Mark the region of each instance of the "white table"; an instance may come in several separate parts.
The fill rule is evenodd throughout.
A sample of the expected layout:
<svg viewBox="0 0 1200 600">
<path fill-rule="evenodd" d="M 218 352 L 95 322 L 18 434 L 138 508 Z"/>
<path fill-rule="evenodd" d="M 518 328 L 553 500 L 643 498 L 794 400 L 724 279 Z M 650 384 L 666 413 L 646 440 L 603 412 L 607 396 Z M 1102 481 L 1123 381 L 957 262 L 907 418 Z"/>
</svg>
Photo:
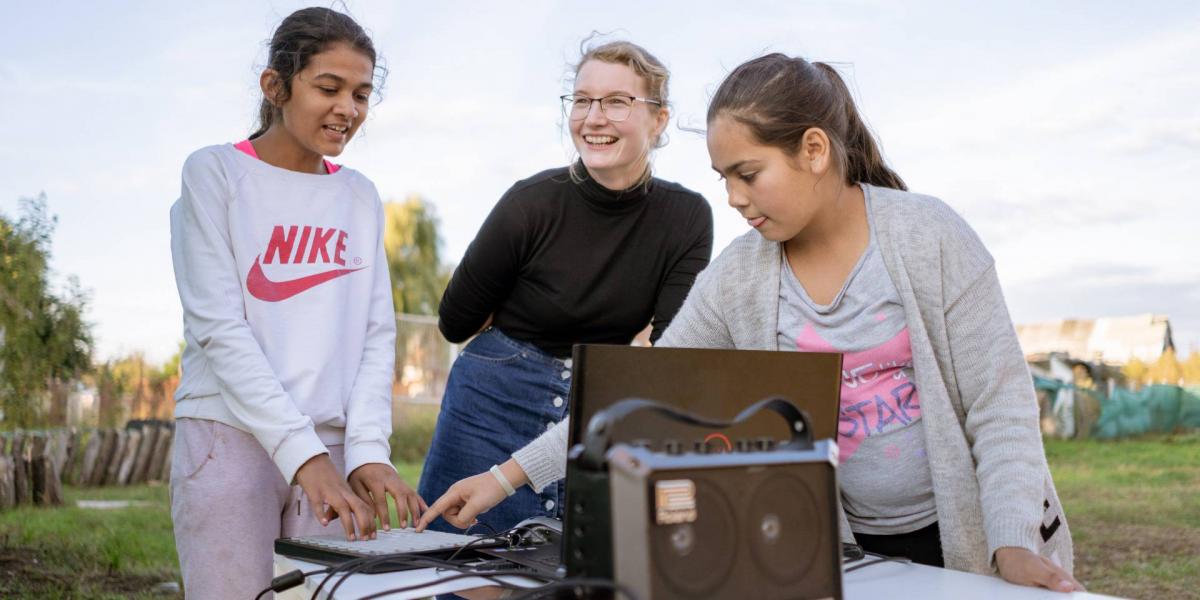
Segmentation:
<svg viewBox="0 0 1200 600">
<path fill-rule="evenodd" d="M 931 600 L 1000 600 L 1099 600 L 1113 597 L 1081 592 L 1066 594 L 1010 584 L 999 578 L 906 563 L 883 562 L 844 575 L 845 600 L 870 600 L 888 598 L 921 598 Z M 351 600 L 388 589 L 436 581 L 455 574 L 429 568 L 371 575 L 359 574 L 352 576 L 338 589 L 336 598 L 330 599 L 326 592 L 331 585 L 326 585 L 320 598 L 328 600 Z M 490 585 L 488 579 L 468 578 L 435 585 L 412 592 L 386 596 L 391 600 L 421 598 Z M 295 569 L 309 571 L 323 568 L 318 565 L 275 554 L 275 574 L 279 575 Z M 282 600 L 308 600 L 324 576 L 311 577 L 303 586 L 275 596 Z M 504 576 L 501 580 L 525 587 L 537 586 L 537 582 L 520 576 Z M 851 567 L 861 562 L 845 563 Z"/>
</svg>

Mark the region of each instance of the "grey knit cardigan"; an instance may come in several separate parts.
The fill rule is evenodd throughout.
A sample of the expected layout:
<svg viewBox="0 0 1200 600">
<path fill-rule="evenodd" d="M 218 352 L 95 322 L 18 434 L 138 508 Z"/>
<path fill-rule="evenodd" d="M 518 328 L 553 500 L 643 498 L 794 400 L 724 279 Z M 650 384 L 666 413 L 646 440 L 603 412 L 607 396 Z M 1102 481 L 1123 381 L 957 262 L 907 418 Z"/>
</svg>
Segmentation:
<svg viewBox="0 0 1200 600">
<path fill-rule="evenodd" d="M 915 382 L 921 396 L 922 416 L 946 567 L 975 573 L 994 573 L 993 553 L 1000 547 L 1022 547 L 1047 557 L 1072 573 L 1074 545 L 1045 459 L 1032 381 L 1007 310 L 991 256 L 975 233 L 958 214 L 937 198 L 864 184 L 876 241 L 903 305 L 910 334 Z M 751 231 L 736 239 L 701 273 L 685 302 L 657 346 L 674 347 L 778 350 L 777 329 L 782 245 Z M 513 455 L 537 488 L 565 473 L 566 429 L 564 422 Z M 854 540 L 843 512 L 840 522 L 843 541 Z"/>
</svg>

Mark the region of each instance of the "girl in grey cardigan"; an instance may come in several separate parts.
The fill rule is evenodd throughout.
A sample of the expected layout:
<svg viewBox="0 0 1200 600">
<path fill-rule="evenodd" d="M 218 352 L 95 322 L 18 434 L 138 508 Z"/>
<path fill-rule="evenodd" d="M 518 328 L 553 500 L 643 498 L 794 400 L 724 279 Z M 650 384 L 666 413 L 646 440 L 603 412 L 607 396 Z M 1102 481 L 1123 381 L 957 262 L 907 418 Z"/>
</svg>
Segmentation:
<svg viewBox="0 0 1200 600">
<path fill-rule="evenodd" d="M 886 166 L 841 77 L 830 66 L 773 53 L 738 66 L 721 85 L 708 108 L 708 146 L 714 169 L 725 179 L 730 203 L 755 230 L 738 238 L 703 272 L 658 346 L 843 352 L 844 366 L 839 436 L 843 538 L 877 551 L 958 570 L 999 574 L 1011 582 L 1063 591 L 1083 589 L 1072 576 L 1073 554 L 1070 534 L 1045 460 L 1032 384 L 999 285 L 992 258 L 970 227 L 940 199 L 908 193 L 902 180 Z M 419 530 L 439 515 L 461 528 L 526 482 L 536 490 L 565 475 L 566 427 L 561 423 L 498 467 L 455 484 L 421 519 Z"/>
</svg>

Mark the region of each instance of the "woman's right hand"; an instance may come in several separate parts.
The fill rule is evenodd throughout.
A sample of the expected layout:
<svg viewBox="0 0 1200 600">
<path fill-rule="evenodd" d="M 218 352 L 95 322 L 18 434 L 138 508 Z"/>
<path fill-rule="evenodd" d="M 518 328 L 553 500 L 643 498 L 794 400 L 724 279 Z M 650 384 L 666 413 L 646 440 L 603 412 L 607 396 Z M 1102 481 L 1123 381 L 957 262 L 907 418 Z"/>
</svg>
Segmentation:
<svg viewBox="0 0 1200 600">
<path fill-rule="evenodd" d="M 442 516 L 448 523 L 460 529 L 465 529 L 474 524 L 477 516 L 485 512 L 507 498 L 507 494 L 493 474 L 488 471 L 461 480 L 452 485 L 421 517 L 415 528 L 419 532 L 424 531 L 438 516 Z M 514 459 L 510 459 L 499 467 L 513 487 L 518 488 L 528 483 L 528 477 Z"/>
<path fill-rule="evenodd" d="M 345 479 L 337 470 L 328 454 L 320 454 L 306 461 L 296 473 L 296 481 L 304 491 L 314 514 L 322 524 L 327 526 L 332 519 L 340 519 L 348 540 L 375 539 L 375 511 L 353 492 Z"/>
</svg>

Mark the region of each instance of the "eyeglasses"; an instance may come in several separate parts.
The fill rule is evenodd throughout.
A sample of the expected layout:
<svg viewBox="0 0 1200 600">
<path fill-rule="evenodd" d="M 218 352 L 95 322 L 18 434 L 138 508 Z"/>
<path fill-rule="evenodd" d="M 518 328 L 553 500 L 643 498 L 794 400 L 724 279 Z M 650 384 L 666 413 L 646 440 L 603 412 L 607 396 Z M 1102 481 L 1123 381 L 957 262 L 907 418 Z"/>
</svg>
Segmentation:
<svg viewBox="0 0 1200 600">
<path fill-rule="evenodd" d="M 624 121 L 630 116 L 634 102 L 641 102 L 661 106 L 661 102 L 656 100 L 626 95 L 612 95 L 601 98 L 592 98 L 587 96 L 575 94 L 561 95 L 564 111 L 571 120 L 582 120 L 587 117 L 594 102 L 599 102 L 602 113 L 608 120 L 616 122 Z"/>
</svg>

